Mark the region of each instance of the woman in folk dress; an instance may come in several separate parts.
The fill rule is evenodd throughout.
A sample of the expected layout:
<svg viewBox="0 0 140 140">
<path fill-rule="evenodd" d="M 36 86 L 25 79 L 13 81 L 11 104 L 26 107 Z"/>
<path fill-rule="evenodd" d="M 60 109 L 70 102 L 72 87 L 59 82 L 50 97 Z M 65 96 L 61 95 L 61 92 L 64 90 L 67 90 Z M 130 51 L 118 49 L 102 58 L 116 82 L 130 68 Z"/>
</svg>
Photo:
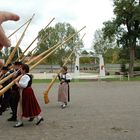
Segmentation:
<svg viewBox="0 0 140 140">
<path fill-rule="evenodd" d="M 62 103 L 61 106 L 62 109 L 66 107 L 67 106 L 67 102 L 71 101 L 70 100 L 70 95 L 69 90 L 70 92 L 69 88 L 70 90 L 69 83 L 71 80 L 72 79 L 71 76 L 67 71 L 67 67 L 65 66 L 63 66 L 61 72 L 58 76 L 58 77 L 60 81 L 59 87 L 58 90 L 58 102 L 61 102 Z"/>
<path fill-rule="evenodd" d="M 41 109 L 38 103 L 33 90 L 31 86 L 32 84 L 32 77 L 29 73 L 29 66 L 27 64 L 23 64 L 21 68 L 21 73 L 23 74 L 19 81 L 20 82 L 16 81 L 15 82 L 18 87 L 19 87 L 20 91 L 20 97 L 17 109 L 17 117 L 18 121 L 15 125 L 14 127 L 19 127 L 23 126 L 23 117 L 28 118 L 36 118 L 37 120 L 36 125 L 38 125 L 42 120 L 43 122 L 43 118 L 40 116 L 41 110 Z"/>
</svg>

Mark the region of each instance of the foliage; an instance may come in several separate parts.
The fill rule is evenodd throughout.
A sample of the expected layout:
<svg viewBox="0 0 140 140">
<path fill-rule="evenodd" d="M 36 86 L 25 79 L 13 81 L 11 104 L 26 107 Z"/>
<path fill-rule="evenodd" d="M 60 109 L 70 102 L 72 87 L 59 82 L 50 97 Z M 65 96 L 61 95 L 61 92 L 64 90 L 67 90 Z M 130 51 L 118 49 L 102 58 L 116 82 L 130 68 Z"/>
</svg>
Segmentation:
<svg viewBox="0 0 140 140">
<path fill-rule="evenodd" d="M 15 47 L 11 47 L 7 48 L 5 46 L 4 51 L 2 54 L 4 60 L 6 63 L 6 61 Z M 19 56 L 22 52 L 21 48 L 18 48 L 17 51 L 16 51 L 12 61 L 14 61 L 12 62 L 16 61 Z"/>
<path fill-rule="evenodd" d="M 36 51 L 35 55 L 37 55 L 43 52 L 52 47 L 58 43 L 62 43 L 65 39 L 69 37 L 73 34 L 77 32 L 76 31 L 69 23 L 57 23 L 54 27 L 50 27 L 45 30 L 41 30 L 39 33 L 38 45 L 38 49 Z M 80 48 L 83 47 L 83 44 L 81 40 L 80 42 L 79 35 L 75 35 L 74 37 L 64 44 L 60 46 L 57 50 L 44 61 L 44 63 L 51 64 L 63 64 L 63 63 L 65 59 L 68 55 L 74 48 L 77 44 L 78 43 L 80 43 Z"/>
<path fill-rule="evenodd" d="M 129 48 L 130 52 L 129 51 L 130 56 L 129 67 L 130 76 L 134 75 L 133 74 L 133 70 L 135 57 L 135 50 L 137 42 L 140 38 L 140 15 L 139 17 L 140 11 L 140 5 L 139 1 L 135 0 L 113 0 L 114 4 L 114 10 L 115 18 L 110 21 L 104 22 L 104 29 L 103 27 L 104 38 L 108 38 L 111 42 L 113 37 L 115 37 L 119 46 L 120 47 Z"/>
<path fill-rule="evenodd" d="M 98 31 L 97 29 L 94 35 L 94 40 L 92 46 L 95 51 L 95 53 L 104 55 L 106 51 L 110 48 L 111 48 L 115 47 L 115 43 L 114 42 L 110 42 L 109 40 L 104 38 L 103 33 L 103 31 L 98 29 Z"/>
<path fill-rule="evenodd" d="M 104 36 L 103 31 L 98 29 L 95 33 L 94 38 L 93 44 L 92 46 L 95 51 L 96 54 L 102 54 L 104 58 L 106 64 L 107 63 L 118 63 L 119 59 L 119 55 L 120 49 L 117 45 L 115 41 L 115 39 L 112 35 L 111 38 L 111 40 L 107 39 L 109 38 L 104 38 Z"/>
</svg>

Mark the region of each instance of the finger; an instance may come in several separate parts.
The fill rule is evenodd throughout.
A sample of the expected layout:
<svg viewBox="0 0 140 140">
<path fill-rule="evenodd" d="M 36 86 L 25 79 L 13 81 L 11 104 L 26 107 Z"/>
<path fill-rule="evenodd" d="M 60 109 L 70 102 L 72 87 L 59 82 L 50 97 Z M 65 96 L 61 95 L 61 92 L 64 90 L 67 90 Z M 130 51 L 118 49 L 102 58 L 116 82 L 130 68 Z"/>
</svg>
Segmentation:
<svg viewBox="0 0 140 140">
<path fill-rule="evenodd" d="M 3 47 L 4 46 L 0 44 L 0 49 L 1 51 Z"/>
<path fill-rule="evenodd" d="M 20 19 L 21 18 L 17 15 L 13 13 L 9 12 L 0 11 L 0 23 L 1 23 L 8 20 L 12 20 L 16 21 Z"/>
<path fill-rule="evenodd" d="M 6 36 L 1 25 L 0 26 L 0 47 L 2 48 L 4 46 L 9 47 L 11 45 L 10 41 Z"/>
</svg>

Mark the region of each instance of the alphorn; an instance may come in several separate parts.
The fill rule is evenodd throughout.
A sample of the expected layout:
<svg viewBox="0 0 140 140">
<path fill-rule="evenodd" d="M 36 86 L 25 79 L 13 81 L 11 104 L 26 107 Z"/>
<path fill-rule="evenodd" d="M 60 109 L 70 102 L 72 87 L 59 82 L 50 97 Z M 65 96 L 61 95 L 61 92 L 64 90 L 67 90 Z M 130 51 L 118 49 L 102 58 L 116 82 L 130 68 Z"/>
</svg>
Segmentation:
<svg viewBox="0 0 140 140">
<path fill-rule="evenodd" d="M 45 104 L 48 104 L 49 102 L 48 94 L 50 90 L 57 78 L 61 71 L 61 68 L 57 73 L 56 75 L 52 80 L 48 86 L 49 87 L 45 90 L 44 95 L 44 100 Z M 65 61 L 63 65 L 64 66 L 67 64 L 72 55 L 75 51 L 75 48 L 70 54 L 66 60 Z M 85 33 L 81 39 L 82 40 L 85 35 Z"/>
<path fill-rule="evenodd" d="M 25 63 L 29 65 L 34 61 L 35 61 L 39 58 L 47 53 L 51 50 L 58 46 L 58 45 L 61 46 L 62 44 L 63 43 L 58 43 L 52 47 L 48 50 L 47 50 L 36 57 L 37 58 L 31 59 L 29 62 Z M 12 72 L 11 74 L 4 78 L 5 79 L 0 80 L 0 85 L 9 79 L 12 78 L 13 74 Z M 72 39 L 70 38 L 74 36 L 73 35 L 69 37 L 68 37 L 66 41 L 65 39 L 65 43 L 70 39 Z M 54 52 L 49 52 L 51 53 L 46 56 L 47 57 Z M 86 27 L 83 27 L 79 32 L 83 29 Z M 36 65 L 36 64 L 33 66 L 33 69 Z M 43 60 L 45 59 L 41 60 L 41 63 Z M 39 61 L 39 63 L 40 63 L 40 62 Z"/>
<path fill-rule="evenodd" d="M 26 64 L 30 65 L 32 62 L 37 60 L 42 57 L 42 56 L 47 54 L 48 53 L 52 50 L 54 49 L 59 45 L 61 44 L 59 43 L 57 43 L 57 44 L 50 48 L 44 52 L 43 52 L 36 57 L 32 59 L 28 62 Z"/>
<path fill-rule="evenodd" d="M 10 88 L 15 84 L 13 80 L 11 83 L 10 83 L 6 86 L 0 90 L 0 97 L 2 95 Z M 4 82 L 10 78 L 12 78 L 13 74 L 14 73 L 11 74 L 0 81 L 0 86 L 3 82 L 4 80 Z M 31 70 L 40 63 L 36 63 L 34 66 L 30 67 L 30 71 Z M 14 80 L 18 81 L 21 77 L 23 75 L 21 75 L 19 76 Z M 51 55 L 51 54 L 50 53 L 50 55 Z M 48 54 L 48 56 L 49 56 L 49 55 Z M 45 57 L 46 59 L 46 56 Z M 40 60 L 40 62 L 41 62 L 41 61 Z"/>
<path fill-rule="evenodd" d="M 37 49 L 40 44 L 41 43 L 37 44 L 37 46 L 33 48 L 30 52 L 28 52 L 27 56 L 31 54 L 30 58 L 31 57 L 32 58 L 34 54 L 31 53 L 36 49 Z M 26 57 L 25 55 L 21 60 L 22 61 L 24 61 Z M 41 40 L 43 41 L 47 38 L 45 37 Z M 52 49 L 54 48 L 52 47 L 51 47 Z M 49 47 L 49 49 L 50 49 L 50 48 Z"/>
<path fill-rule="evenodd" d="M 30 65 L 30 64 L 38 59 L 42 56 L 44 55 L 55 48 L 56 47 L 62 43 L 57 43 L 57 44 L 47 50 L 36 57 L 37 58 L 32 59 L 28 62 L 26 64 Z M 0 81 L 0 86 L 2 84 L 9 79 L 13 77 L 12 76 L 16 73 L 12 73 L 10 74 L 6 77 L 1 80 Z M 83 35 L 82 39 L 84 37 Z M 84 35 L 85 35 L 85 34 L 84 33 Z"/>
<path fill-rule="evenodd" d="M 20 44 L 24 36 L 27 29 L 31 22 L 34 16 L 34 13 L 32 17 L 32 18 L 31 18 L 26 27 L 20 38 L 17 43 L 15 47 L 8 58 L 8 60 L 7 60 L 5 65 L 9 65 L 7 64 L 11 63 L 12 60 L 16 52 L 16 51 Z"/>
<path fill-rule="evenodd" d="M 38 39 L 39 35 L 36 37 L 35 38 L 25 50 L 19 57 L 16 61 L 21 60 L 19 59 L 23 59 L 22 58 L 26 52 L 32 45 L 37 39 Z M 44 29 L 46 29 L 52 22 L 55 18 L 53 18 L 47 25 Z"/>
<path fill-rule="evenodd" d="M 7 37 L 9 38 L 13 35 L 24 26 L 31 20 L 31 18 L 28 20 L 17 29 L 12 33 Z"/>
<path fill-rule="evenodd" d="M 85 28 L 87 26 L 85 26 L 77 32 L 73 34 L 64 41 L 61 43 L 59 44 L 61 45 L 59 45 L 52 51 L 38 61 L 37 64 L 41 62 L 44 60 L 55 51 L 57 50 L 55 49 L 57 49 L 67 42 L 73 37 Z M 35 68 L 34 67 L 36 64 L 35 64 L 31 66 L 31 68 Z"/>
<path fill-rule="evenodd" d="M 27 21 L 29 22 L 24 31 L 22 35 L 21 36 L 21 37 L 16 45 L 15 49 L 16 48 L 19 46 L 19 45 L 25 33 L 25 32 L 27 29 L 32 20 L 34 16 L 34 13 L 32 17 L 32 18 L 31 18 Z M 2 84 L 9 79 L 13 77 L 14 73 L 9 74 L 7 77 L 6 77 L 1 80 L 0 81 L 0 86 Z M 16 51 L 16 49 L 14 50 L 12 51 L 11 55 L 10 55 L 8 60 L 7 61 L 5 65 L 8 65 L 11 61 Z"/>
<path fill-rule="evenodd" d="M 44 100 L 45 104 L 48 104 L 49 102 L 48 94 L 51 88 L 56 80 L 58 75 L 61 71 L 61 69 L 52 80 L 48 86 L 49 87 L 45 90 L 44 95 Z M 67 59 L 63 65 L 64 66 L 65 66 L 72 55 L 73 54 L 73 50 L 72 52 Z"/>
<path fill-rule="evenodd" d="M 10 88 L 15 84 L 13 80 L 12 82 L 0 90 L 0 97 L 2 95 Z M 35 67 L 45 59 L 51 55 L 53 53 L 49 53 L 46 57 L 45 55 L 44 58 L 43 58 L 35 64 L 34 65 L 30 67 L 30 71 L 31 70 Z M 61 44 L 59 47 L 63 44 L 65 43 L 77 34 L 85 28 L 86 26 L 83 27 L 83 28 L 71 36 L 62 43 Z M 23 75 L 18 76 L 15 80 L 17 80 L 18 81 L 21 77 Z M 52 52 L 54 52 L 53 50 Z"/>
</svg>

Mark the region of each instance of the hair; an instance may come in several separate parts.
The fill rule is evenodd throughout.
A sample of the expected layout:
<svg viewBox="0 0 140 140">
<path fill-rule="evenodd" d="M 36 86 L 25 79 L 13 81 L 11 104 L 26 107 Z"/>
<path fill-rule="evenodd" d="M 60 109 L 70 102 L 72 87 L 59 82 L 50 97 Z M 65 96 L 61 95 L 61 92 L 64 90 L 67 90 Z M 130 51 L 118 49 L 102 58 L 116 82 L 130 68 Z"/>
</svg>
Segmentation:
<svg viewBox="0 0 140 140">
<path fill-rule="evenodd" d="M 25 70 L 26 73 L 29 73 L 29 66 L 26 64 L 22 64 L 22 69 Z"/>
<path fill-rule="evenodd" d="M 5 70 L 8 71 L 9 70 L 7 66 L 3 66 L 1 69 L 1 70 Z"/>
<path fill-rule="evenodd" d="M 62 66 L 62 67 L 66 72 L 68 68 L 67 67 L 67 66 Z"/>
<path fill-rule="evenodd" d="M 9 68 L 12 64 L 13 63 L 10 63 L 6 66 Z"/>
<path fill-rule="evenodd" d="M 22 62 L 21 61 L 17 61 L 13 64 L 16 65 L 22 65 Z"/>
</svg>

